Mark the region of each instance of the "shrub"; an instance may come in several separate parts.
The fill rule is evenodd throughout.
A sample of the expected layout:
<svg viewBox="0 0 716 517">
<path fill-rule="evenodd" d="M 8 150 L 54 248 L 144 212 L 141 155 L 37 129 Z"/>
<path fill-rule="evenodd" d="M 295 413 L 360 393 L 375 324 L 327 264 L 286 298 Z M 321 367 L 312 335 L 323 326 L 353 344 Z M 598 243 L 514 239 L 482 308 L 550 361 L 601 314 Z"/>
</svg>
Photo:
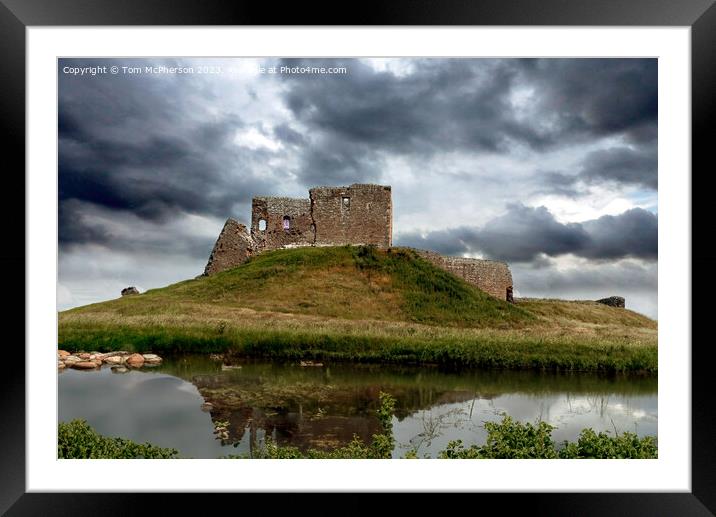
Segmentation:
<svg viewBox="0 0 716 517">
<path fill-rule="evenodd" d="M 160 459 L 175 458 L 178 453 L 176 449 L 158 447 L 147 443 L 143 444 L 138 444 L 128 439 L 104 437 L 91 428 L 85 420 L 74 420 L 68 423 L 59 422 L 58 437 L 58 459 L 114 459 L 133 458 Z"/>
<path fill-rule="evenodd" d="M 460 440 L 449 442 L 447 448 L 439 453 L 439 458 L 454 459 L 476 459 L 497 458 L 504 459 L 513 458 L 546 459 L 550 458 L 573 459 L 595 458 L 600 459 L 618 458 L 623 459 L 636 459 L 657 458 L 658 449 L 655 438 L 650 436 L 639 438 L 636 434 L 627 432 L 613 437 L 604 432 L 597 433 L 590 428 L 582 431 L 577 443 L 565 441 L 562 448 L 557 450 L 551 436 L 554 427 L 544 421 L 537 424 L 515 422 L 511 417 L 505 415 L 500 423 L 486 422 L 485 427 L 488 432 L 486 444 L 482 446 L 475 445 L 465 448 Z"/>
</svg>

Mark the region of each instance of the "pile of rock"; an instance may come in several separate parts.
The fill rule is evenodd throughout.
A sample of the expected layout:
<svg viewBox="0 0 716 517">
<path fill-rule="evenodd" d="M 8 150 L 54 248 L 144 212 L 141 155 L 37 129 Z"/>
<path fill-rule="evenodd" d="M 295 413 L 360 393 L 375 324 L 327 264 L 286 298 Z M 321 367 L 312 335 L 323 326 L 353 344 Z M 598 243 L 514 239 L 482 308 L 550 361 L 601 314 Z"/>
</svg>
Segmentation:
<svg viewBox="0 0 716 517">
<path fill-rule="evenodd" d="M 618 296 L 612 296 L 602 299 L 596 300 L 597 303 L 604 304 L 613 307 L 621 308 L 625 308 L 625 298 Z"/>
<path fill-rule="evenodd" d="M 154 366 L 162 363 L 162 358 L 155 354 L 143 354 L 120 351 L 106 353 L 92 352 L 79 352 L 72 354 L 64 350 L 58 350 L 58 369 L 62 370 L 66 368 L 70 368 L 88 370 L 100 369 L 104 363 L 111 366 L 113 371 L 117 370 L 120 373 L 128 371 L 127 368 L 140 368 L 144 366 Z"/>
</svg>

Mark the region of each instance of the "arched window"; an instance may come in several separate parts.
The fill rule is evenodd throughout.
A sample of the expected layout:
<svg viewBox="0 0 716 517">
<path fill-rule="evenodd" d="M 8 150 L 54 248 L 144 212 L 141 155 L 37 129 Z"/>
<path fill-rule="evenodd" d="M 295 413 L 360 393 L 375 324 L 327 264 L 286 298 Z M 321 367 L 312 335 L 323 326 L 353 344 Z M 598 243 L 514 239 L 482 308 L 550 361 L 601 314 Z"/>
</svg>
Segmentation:
<svg viewBox="0 0 716 517">
<path fill-rule="evenodd" d="M 290 217 L 288 216 L 284 216 L 283 219 L 283 229 L 288 232 L 289 230 L 290 232 Z"/>
<path fill-rule="evenodd" d="M 267 226 L 267 223 L 265 219 L 260 219 L 258 223 L 258 227 L 259 231 L 265 231 Z"/>
</svg>

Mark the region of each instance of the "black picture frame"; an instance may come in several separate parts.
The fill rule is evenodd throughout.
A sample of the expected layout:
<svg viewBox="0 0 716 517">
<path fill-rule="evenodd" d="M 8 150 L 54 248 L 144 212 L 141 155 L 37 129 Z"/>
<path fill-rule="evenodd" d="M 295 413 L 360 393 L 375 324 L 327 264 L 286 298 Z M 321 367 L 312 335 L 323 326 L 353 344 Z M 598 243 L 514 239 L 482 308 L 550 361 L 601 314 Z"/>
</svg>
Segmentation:
<svg viewBox="0 0 716 517">
<path fill-rule="evenodd" d="M 25 315 L 25 226 L 17 224 L 18 213 L 25 213 L 25 150 L 25 31 L 30 26 L 200 25 L 396 25 L 629 26 L 687 26 L 691 28 L 692 118 L 692 236 L 710 227 L 707 179 L 715 164 L 708 135 L 716 105 L 716 0 L 539 0 L 492 0 L 488 1 L 442 0 L 365 1 L 351 6 L 340 3 L 329 5 L 292 2 L 278 8 L 271 3 L 206 0 L 0 0 L 0 128 L 3 151 L 5 199 L 0 204 L 3 220 L 14 224 L 3 224 L 4 242 L 0 256 L 0 264 L 7 273 L 2 281 L 12 300 L 5 311 L 5 321 L 17 330 Z M 485 494 L 475 495 L 513 510 L 521 508 L 540 515 L 716 515 L 716 460 L 714 403 L 711 397 L 707 338 L 693 343 L 674 344 L 692 352 L 692 489 L 691 493 Z M 147 507 L 147 494 L 25 493 L 25 368 L 17 364 L 4 370 L 3 417 L 0 421 L 1 466 L 0 471 L 0 510 L 10 515 L 121 514 Z M 697 289 L 692 281 L 692 300 L 681 300 L 692 307 L 692 332 L 703 327 L 709 308 L 704 295 L 713 291 L 714 281 L 708 273 L 716 263 L 716 254 L 707 240 L 692 240 L 692 278 L 699 278 Z M 157 494 L 151 498 L 166 509 L 173 504 L 186 505 L 186 497 L 175 494 Z M 350 494 L 357 502 L 349 507 L 353 512 L 370 510 L 372 496 Z M 304 497 L 271 495 L 271 504 L 303 504 Z M 212 512 L 230 499 L 212 494 Z M 424 505 L 422 496 L 411 496 L 411 504 Z M 16 339 L 25 339 L 24 325 Z"/>
</svg>

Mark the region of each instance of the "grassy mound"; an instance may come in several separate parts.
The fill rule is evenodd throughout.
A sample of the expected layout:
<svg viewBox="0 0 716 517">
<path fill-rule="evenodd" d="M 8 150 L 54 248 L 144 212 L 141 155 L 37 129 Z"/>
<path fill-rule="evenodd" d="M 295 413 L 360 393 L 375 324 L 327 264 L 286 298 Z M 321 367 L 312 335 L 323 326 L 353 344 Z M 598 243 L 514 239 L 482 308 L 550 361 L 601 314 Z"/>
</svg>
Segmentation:
<svg viewBox="0 0 716 517">
<path fill-rule="evenodd" d="M 487 327 L 511 325 L 533 320 L 533 316 L 524 310 L 492 297 L 422 259 L 410 250 L 394 249 L 385 251 L 367 247 L 344 246 L 277 250 L 258 255 L 239 267 L 208 277 L 203 277 L 148 291 L 140 296 L 132 296 L 75 309 L 67 313 L 112 312 L 125 316 L 144 314 L 175 314 L 191 311 L 190 306 L 196 304 L 225 308 L 245 307 L 255 310 L 323 316 L 353 320 L 366 319 L 419 322 L 429 324 L 468 327 Z"/>
<path fill-rule="evenodd" d="M 374 362 L 433 363 L 460 366 L 604 370 L 609 371 L 637 370 L 656 371 L 656 322 L 636 313 L 591 302 L 574 302 L 554 300 L 520 300 L 514 305 L 492 297 L 422 259 L 411 250 L 345 246 L 289 249 L 263 253 L 234 269 L 134 295 L 69 310 L 59 315 L 59 345 L 67 349 L 207 352 L 232 350 L 238 354 L 290 359 L 302 358 L 345 359 Z"/>
</svg>

